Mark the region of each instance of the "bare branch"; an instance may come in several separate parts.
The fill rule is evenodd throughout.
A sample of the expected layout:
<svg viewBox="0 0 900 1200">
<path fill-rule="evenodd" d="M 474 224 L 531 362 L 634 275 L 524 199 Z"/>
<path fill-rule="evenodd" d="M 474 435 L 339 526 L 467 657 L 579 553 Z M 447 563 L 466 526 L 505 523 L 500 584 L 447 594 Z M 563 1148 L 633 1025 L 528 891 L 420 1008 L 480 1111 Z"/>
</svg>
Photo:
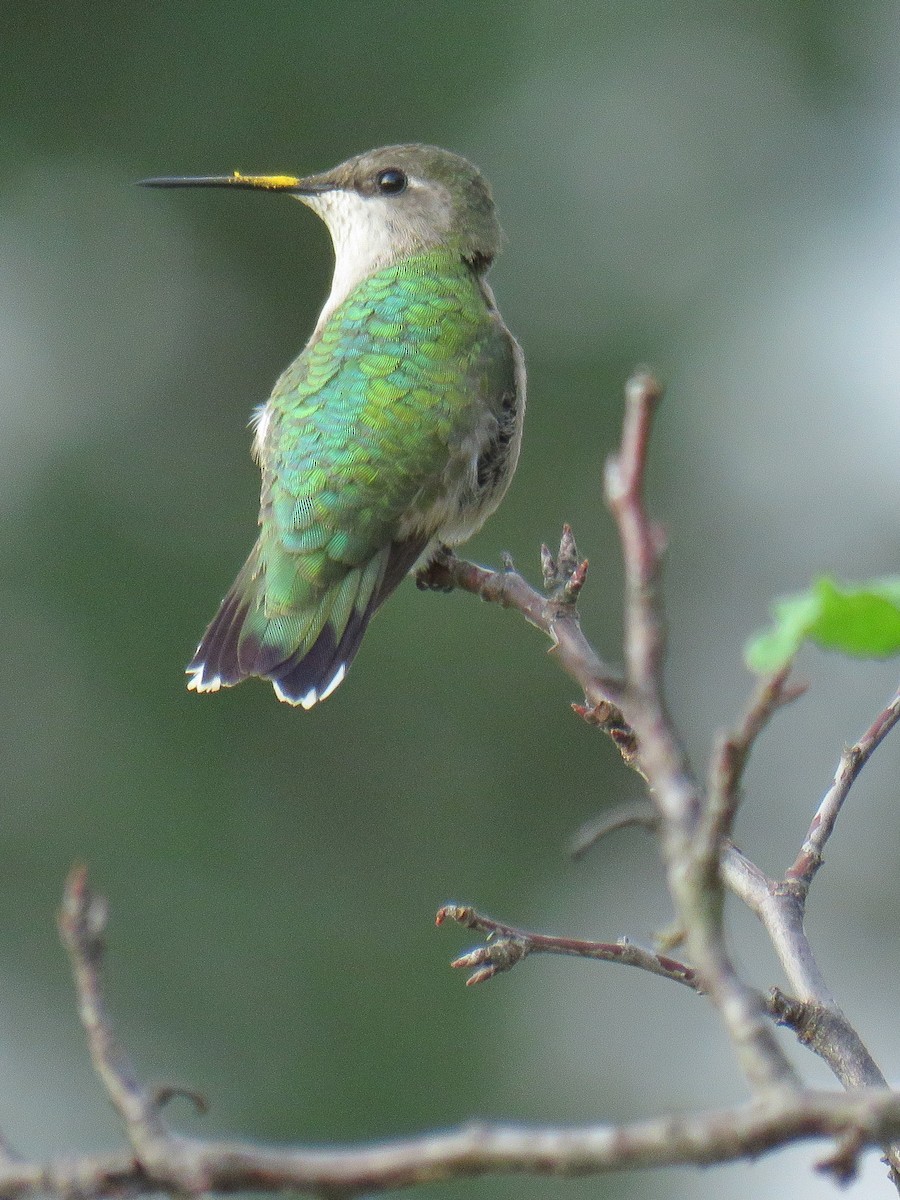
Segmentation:
<svg viewBox="0 0 900 1200">
<path fill-rule="evenodd" d="M 542 570 L 553 591 L 549 597 L 541 594 L 511 567 L 501 571 L 493 571 L 457 557 L 448 551 L 439 557 L 416 580 L 422 588 L 437 590 L 458 589 L 469 592 L 488 602 L 515 609 L 531 624 L 545 633 L 553 643 L 550 651 L 561 666 L 580 686 L 597 718 L 596 723 L 604 727 L 624 725 L 619 703 L 623 688 L 621 677 L 602 661 L 582 632 L 571 586 L 574 575 L 570 575 L 559 589 L 558 564 L 543 547 Z M 567 525 L 563 532 L 560 559 L 568 553 L 568 544 L 575 545 Z M 584 580 L 585 566 L 576 594 Z"/>
<path fill-rule="evenodd" d="M 637 374 L 626 384 L 626 402 L 621 447 L 606 465 L 605 495 L 618 527 L 625 565 L 625 654 L 627 683 L 621 706 L 626 721 L 637 737 L 639 764 L 648 781 L 661 820 L 660 831 L 668 884 L 691 958 L 726 1027 L 748 1081 L 757 1093 L 799 1086 L 799 1080 L 770 1027 L 758 995 L 739 978 L 725 948 L 723 926 L 723 894 L 719 871 L 720 844 L 714 823 L 702 823 L 704 799 L 665 704 L 663 684 L 665 632 L 660 585 L 661 565 L 666 541 L 662 528 L 650 518 L 644 502 L 643 489 L 652 420 L 663 391 L 650 374 Z"/>
<path fill-rule="evenodd" d="M 729 888 L 745 902 L 763 924 L 795 995 L 787 1000 L 776 988 L 771 994 L 769 1008 L 776 1020 L 793 1028 L 800 1042 L 822 1058 L 845 1088 L 887 1088 L 887 1081 L 873 1057 L 841 1009 L 822 975 L 804 928 L 802 900 L 783 884 L 770 879 L 733 845 L 727 844 L 722 861 L 722 874 Z M 891 1168 L 891 1179 L 900 1192 L 900 1149 L 885 1142 L 884 1151 Z"/>
<path fill-rule="evenodd" d="M 805 908 L 810 886 L 824 859 L 824 848 L 833 830 L 846 797 L 862 769 L 882 741 L 900 720 L 900 692 L 899 688 L 890 703 L 880 712 L 863 736 L 842 754 L 833 784 L 819 805 L 800 852 L 783 880 L 772 888 L 772 902 L 767 902 L 761 915 L 788 976 L 798 988 L 799 996 L 811 1005 L 811 1015 L 803 1041 L 826 1061 L 845 1087 L 889 1087 L 884 1075 L 827 987 L 817 964 L 804 927 Z M 900 1143 L 884 1147 L 892 1180 L 900 1193 Z"/>
<path fill-rule="evenodd" d="M 663 391 L 650 374 L 637 374 L 626 385 L 626 407 L 620 451 L 607 462 L 605 488 L 607 501 L 617 522 L 625 565 L 625 657 L 628 678 L 624 684 L 600 659 L 581 630 L 576 609 L 558 593 L 560 561 L 570 576 L 578 560 L 568 526 L 564 531 L 558 561 L 544 547 L 541 572 L 555 594 L 547 600 L 514 571 L 494 572 L 448 555 L 435 561 L 420 579 L 422 586 L 444 589 L 457 587 L 515 610 L 551 637 L 559 664 L 581 685 L 590 708 L 578 706 L 579 715 L 608 730 L 629 762 L 647 779 L 659 817 L 669 887 L 697 969 L 729 1032 L 747 1078 L 755 1088 L 797 1086 L 799 1081 L 767 1022 L 761 998 L 740 981 L 725 950 L 722 923 L 722 889 L 719 874 L 719 842 L 713 830 L 698 838 L 698 825 L 704 800 L 665 705 L 662 687 L 665 639 L 659 581 L 665 534 L 646 512 L 642 492 L 653 416 Z"/>
<path fill-rule="evenodd" d="M 806 1091 L 794 1096 L 777 1095 L 762 1103 L 689 1116 L 673 1116 L 619 1126 L 545 1127 L 475 1124 L 404 1140 L 360 1146 L 269 1148 L 245 1143 L 182 1141 L 167 1163 L 145 1169 L 127 1152 L 55 1161 L 45 1165 L 0 1163 L 0 1200 L 17 1200 L 49 1193 L 86 1200 L 103 1200 L 178 1190 L 190 1193 L 284 1192 L 345 1198 L 494 1173 L 567 1177 L 595 1175 L 634 1168 L 731 1162 L 801 1140 L 840 1139 L 839 1163 L 830 1155 L 820 1166 L 843 1180 L 854 1171 L 861 1150 L 900 1135 L 900 1096 L 882 1091 L 859 1090 L 851 1093 Z"/>
<path fill-rule="evenodd" d="M 652 418 L 662 392 L 651 376 L 638 375 L 628 383 L 622 446 L 606 470 L 607 498 L 619 526 L 626 570 L 626 657 L 629 678 L 624 686 L 601 664 L 578 627 L 573 651 L 559 656 L 561 664 L 584 688 L 588 706 L 574 706 L 584 720 L 607 727 L 612 705 L 629 741 L 625 757 L 647 778 L 659 816 L 670 889 L 687 936 L 689 951 L 731 1034 L 745 1071 L 755 1087 L 797 1086 L 797 1079 L 766 1025 L 765 1012 L 778 1015 L 738 978 L 723 947 L 721 876 L 763 921 L 797 997 L 794 1013 L 803 1012 L 801 1039 L 826 1060 L 846 1088 L 883 1084 L 883 1075 L 829 993 L 803 930 L 802 910 L 785 900 L 785 885 L 777 885 L 726 841 L 738 803 L 740 782 L 749 749 L 774 711 L 800 693 L 779 676 L 764 683 L 738 730 L 720 741 L 710 767 L 710 799 L 706 799 L 692 773 L 664 703 L 662 685 L 665 639 L 658 577 L 666 538 L 644 509 L 642 491 Z M 444 581 L 519 610 L 526 618 L 552 636 L 557 614 L 544 608 L 546 602 L 517 575 L 511 578 L 451 559 Z M 860 743 L 869 753 L 897 719 L 896 699 Z M 550 585 L 558 568 L 548 550 L 543 553 L 544 574 Z M 619 822 L 598 825 L 598 837 Z M 836 792 L 825 801 L 844 798 Z M 820 1032 L 828 1026 L 831 1039 Z"/>
<path fill-rule="evenodd" d="M 720 843 L 730 837 L 740 798 L 740 787 L 746 763 L 753 745 L 776 711 L 803 695 L 807 688 L 806 683 L 787 687 L 787 680 L 791 668 L 789 666 L 762 681 L 740 725 L 733 731 L 720 735 L 710 762 L 707 806 L 705 820 L 710 822 L 706 836 L 712 841 Z"/>
<path fill-rule="evenodd" d="M 605 475 L 605 495 L 618 527 L 624 560 L 626 585 L 624 649 L 629 687 L 655 706 L 659 703 L 665 651 L 665 633 L 658 587 L 662 559 L 666 545 L 666 536 L 662 527 L 650 519 L 644 505 L 643 488 L 653 417 L 663 395 L 663 389 L 650 374 L 637 374 L 627 382 L 625 394 L 625 412 L 620 450 L 607 461 Z"/>
<path fill-rule="evenodd" d="M 805 1138 L 837 1138 L 839 1148 L 822 1162 L 822 1169 L 842 1178 L 852 1174 L 862 1149 L 900 1135 L 900 1095 L 863 1089 L 842 1095 L 813 1091 L 771 1092 L 763 1103 L 688 1117 L 670 1117 L 620 1126 L 532 1127 L 475 1124 L 406 1140 L 361 1146 L 270 1148 L 250 1144 L 187 1139 L 168 1133 L 159 1118 L 156 1098 L 140 1084 L 123 1049 L 116 1041 L 102 997 L 100 976 L 105 905 L 90 892 L 84 868 L 76 868 L 68 881 L 59 925 L 70 958 L 93 1063 L 127 1126 L 132 1145 L 128 1151 L 39 1164 L 0 1159 L 0 1200 L 17 1200 L 49 1193 L 86 1200 L 168 1193 L 286 1192 L 346 1198 L 490 1172 L 566 1176 L 596 1174 L 638 1167 L 730 1161 Z M 581 953 L 577 943 L 523 932 L 458 906 L 449 906 L 442 914 L 475 928 L 533 944 L 533 948 L 556 953 Z M 683 965 L 658 960 L 656 972 L 697 989 Z M 780 1009 L 787 1014 L 789 1001 L 781 1000 Z"/>
<path fill-rule="evenodd" d="M 709 796 L 704 794 L 687 760 L 664 700 L 665 625 L 659 584 L 666 537 L 644 508 L 643 487 L 653 414 L 663 392 L 649 375 L 629 381 L 621 447 L 606 468 L 606 496 L 619 528 L 625 563 L 625 682 L 606 666 L 583 635 L 574 604 L 588 573 L 567 525 L 556 557 L 542 547 L 543 597 L 511 568 L 496 573 L 445 554 L 422 576 L 424 586 L 465 590 L 518 611 L 551 638 L 555 657 L 585 693 L 579 715 L 609 732 L 649 784 L 670 890 L 695 967 L 627 942 L 608 943 L 545 935 L 502 924 L 466 906 L 448 905 L 438 912 L 437 923 L 450 919 L 487 935 L 486 944 L 458 958 L 453 965 L 473 971 L 467 983 L 482 982 L 534 953 L 560 954 L 629 964 L 712 996 L 757 1098 L 753 1105 L 694 1117 L 575 1129 L 477 1125 L 400 1142 L 360 1147 L 279 1149 L 185 1139 L 171 1133 L 159 1114 L 162 1103 L 183 1090 L 144 1088 L 111 1030 L 100 983 L 106 905 L 90 892 L 83 867 L 69 876 L 59 926 L 71 960 L 81 1015 L 95 1068 L 126 1127 L 132 1148 L 126 1152 L 43 1166 L 18 1162 L 0 1148 L 0 1200 L 48 1191 L 85 1198 L 171 1192 L 285 1191 L 346 1197 L 490 1171 L 566 1175 L 596 1173 L 643 1165 L 722 1162 L 806 1137 L 835 1137 L 838 1147 L 820 1166 L 841 1181 L 852 1176 L 862 1149 L 900 1138 L 900 1097 L 887 1091 L 880 1071 L 825 987 L 803 931 L 803 901 L 845 796 L 865 761 L 900 716 L 900 692 L 857 745 L 847 751 L 797 861 L 783 884 L 774 884 L 728 842 L 747 754 L 773 711 L 798 693 L 787 688 L 786 671 L 766 682 L 736 732 L 720 740 L 711 764 Z M 792 999 L 775 990 L 767 1003 L 738 977 L 723 944 L 722 876 L 762 919 L 798 995 Z M 802 1042 L 822 1056 L 850 1091 L 842 1096 L 802 1089 L 766 1018 L 791 1025 Z M 617 813 L 581 838 L 581 851 L 613 828 L 649 818 Z"/>
<path fill-rule="evenodd" d="M 464 969 L 477 968 L 467 981 L 467 985 L 477 984 L 511 968 L 530 953 L 545 953 L 587 958 L 633 966 L 685 985 L 696 991 L 701 991 L 697 974 L 692 968 L 673 958 L 639 946 L 624 938 L 612 943 L 544 935 L 500 923 L 468 906 L 450 904 L 442 907 L 437 913 L 436 924 L 440 925 L 448 919 L 488 935 L 487 944 L 457 958 L 451 966 Z"/>
<path fill-rule="evenodd" d="M 539 934 L 500 922 L 465 905 L 449 904 L 438 910 L 435 923 L 439 926 L 450 919 L 467 928 L 487 934 L 486 944 L 462 955 L 451 963 L 451 968 L 475 969 L 466 982 L 468 986 L 484 982 L 495 975 L 509 970 L 529 954 L 546 953 L 586 958 L 632 966 L 685 985 L 698 994 L 704 994 L 696 971 L 681 961 L 635 944 L 625 937 L 613 943 Z M 825 1018 L 819 1006 L 796 999 L 775 988 L 768 997 L 759 997 L 763 1006 L 775 1023 L 793 1028 L 801 1042 L 829 1061 L 827 1050 L 823 1052 Z M 877 1081 L 857 1080 L 853 1086 L 877 1085 Z"/>
<path fill-rule="evenodd" d="M 60 937 L 69 956 L 78 1001 L 79 1015 L 86 1034 L 92 1062 L 113 1105 L 125 1124 L 129 1138 L 136 1151 L 169 1135 L 159 1113 L 159 1106 L 150 1091 L 143 1087 L 126 1053 L 113 1035 L 105 1006 L 100 979 L 100 972 L 104 951 L 104 933 L 108 914 L 105 899 L 92 893 L 88 883 L 86 867 L 78 864 L 69 874 L 58 919 Z"/>
<path fill-rule="evenodd" d="M 107 901 L 90 890 L 85 866 L 74 866 L 67 879 L 58 920 L 59 935 L 69 957 L 78 1003 L 79 1016 L 85 1031 L 92 1063 L 109 1098 L 124 1123 L 130 1146 L 130 1170 L 123 1171 L 120 1158 L 102 1159 L 105 1184 L 114 1192 L 116 1178 L 125 1192 L 143 1193 L 149 1190 L 170 1190 L 169 1183 L 178 1191 L 197 1192 L 206 1190 L 202 1178 L 194 1172 L 203 1166 L 196 1164 L 184 1139 L 170 1131 L 160 1114 L 160 1094 L 142 1085 L 129 1057 L 114 1035 L 105 1004 L 100 976 L 104 950 L 104 932 L 107 919 Z M 158 1187 L 139 1186 L 139 1178 L 155 1178 Z M 49 1187 L 68 1195 L 68 1189 L 55 1180 Z M 73 1183 L 73 1190 L 77 1195 L 78 1185 Z"/>
<path fill-rule="evenodd" d="M 723 875 L 734 892 L 739 895 L 763 923 L 797 999 L 790 1002 L 803 1005 L 802 1020 L 790 1022 L 803 1043 L 824 1059 L 845 1088 L 887 1087 L 886 1078 L 831 993 L 819 967 L 804 928 L 804 909 L 809 886 L 822 861 L 822 851 L 850 788 L 871 754 L 900 718 L 900 690 L 857 743 L 843 754 L 833 785 L 821 803 L 801 852 L 783 882 L 769 879 L 732 845 L 727 848 L 722 863 Z M 887 1151 L 896 1183 L 900 1178 L 900 1150 L 891 1146 Z"/>
<path fill-rule="evenodd" d="M 659 824 L 655 808 L 649 801 L 638 801 L 633 803 L 620 805 L 611 811 L 585 824 L 574 837 L 569 851 L 573 859 L 581 858 L 607 836 L 612 833 L 628 827 L 637 825 L 649 830 L 655 830 Z"/>
<path fill-rule="evenodd" d="M 813 879 L 823 862 L 824 848 L 832 832 L 843 804 L 853 784 L 864 766 L 885 737 L 900 720 L 900 687 L 892 700 L 876 718 L 870 727 L 856 743 L 844 751 L 834 777 L 834 783 L 821 802 L 813 819 L 803 845 L 795 861 L 786 874 L 786 881 L 792 882 L 795 893 L 805 898 Z"/>
</svg>

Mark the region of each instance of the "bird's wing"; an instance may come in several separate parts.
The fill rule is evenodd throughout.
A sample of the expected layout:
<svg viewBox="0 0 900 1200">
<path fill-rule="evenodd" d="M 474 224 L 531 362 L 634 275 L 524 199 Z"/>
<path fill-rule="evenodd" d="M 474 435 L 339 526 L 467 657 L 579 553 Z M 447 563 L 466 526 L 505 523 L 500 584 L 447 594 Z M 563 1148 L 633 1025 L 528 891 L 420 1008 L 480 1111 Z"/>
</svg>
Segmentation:
<svg viewBox="0 0 900 1200">
<path fill-rule="evenodd" d="M 369 278 L 333 315 L 320 334 L 281 378 L 270 402 L 272 415 L 263 456 L 263 529 L 267 609 L 271 612 L 294 608 L 395 542 L 413 537 L 423 547 L 441 525 L 444 509 L 458 502 L 459 491 L 476 482 L 478 456 L 494 435 L 512 370 L 507 335 L 486 309 L 476 285 L 463 274 L 450 280 L 442 273 L 406 280 L 398 267 Z"/>
<path fill-rule="evenodd" d="M 438 532 L 443 533 L 448 512 L 477 507 L 479 464 L 487 448 L 503 442 L 504 414 L 513 371 L 509 337 L 469 275 L 456 278 L 422 270 L 410 281 L 408 267 L 376 275 L 351 295 L 279 381 L 259 422 L 256 445 L 263 476 L 259 540 L 205 635 L 189 668 L 196 690 L 215 690 L 253 674 L 271 679 L 280 698 L 310 708 L 342 681 L 372 615 Z"/>
</svg>

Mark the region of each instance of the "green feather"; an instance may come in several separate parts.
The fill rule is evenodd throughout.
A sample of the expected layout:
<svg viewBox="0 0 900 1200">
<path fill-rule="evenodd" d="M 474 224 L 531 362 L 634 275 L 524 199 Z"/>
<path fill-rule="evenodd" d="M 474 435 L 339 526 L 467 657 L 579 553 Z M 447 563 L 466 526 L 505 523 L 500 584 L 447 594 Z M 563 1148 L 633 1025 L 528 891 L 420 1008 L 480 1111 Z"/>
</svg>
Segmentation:
<svg viewBox="0 0 900 1200">
<path fill-rule="evenodd" d="M 312 704 L 342 678 L 371 616 L 462 501 L 476 509 L 479 497 L 472 495 L 473 450 L 488 413 L 500 416 L 504 398 L 515 390 L 513 342 L 485 296 L 478 276 L 455 254 L 444 250 L 417 255 L 376 272 L 355 288 L 276 384 L 269 406 L 269 427 L 261 455 L 263 478 L 259 541 L 202 641 L 191 667 L 194 688 L 205 691 L 256 674 L 272 680 L 281 699 Z"/>
</svg>

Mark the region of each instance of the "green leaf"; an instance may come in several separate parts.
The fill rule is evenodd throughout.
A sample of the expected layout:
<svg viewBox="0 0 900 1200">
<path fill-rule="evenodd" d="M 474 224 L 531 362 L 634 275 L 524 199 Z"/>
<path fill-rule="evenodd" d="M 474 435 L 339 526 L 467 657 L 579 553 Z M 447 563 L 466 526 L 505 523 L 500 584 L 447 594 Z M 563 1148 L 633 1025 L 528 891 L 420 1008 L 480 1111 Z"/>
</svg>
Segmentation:
<svg viewBox="0 0 900 1200">
<path fill-rule="evenodd" d="M 891 577 L 859 584 L 839 585 L 825 576 L 814 582 L 808 591 L 777 601 L 773 607 L 774 622 L 772 626 L 751 638 L 745 648 L 745 658 L 750 669 L 762 674 L 772 673 L 787 665 L 807 639 L 823 647 L 859 657 L 881 658 L 900 654 L 900 577 Z"/>
</svg>

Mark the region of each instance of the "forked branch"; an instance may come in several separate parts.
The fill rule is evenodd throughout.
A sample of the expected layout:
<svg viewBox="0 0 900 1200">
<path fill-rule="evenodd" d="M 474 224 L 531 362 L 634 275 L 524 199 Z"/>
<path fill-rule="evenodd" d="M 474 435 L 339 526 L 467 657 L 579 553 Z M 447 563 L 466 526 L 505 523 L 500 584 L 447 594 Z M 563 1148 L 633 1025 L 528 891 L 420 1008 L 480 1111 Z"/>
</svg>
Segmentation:
<svg viewBox="0 0 900 1200">
<path fill-rule="evenodd" d="M 528 955 L 539 953 L 586 958 L 636 967 L 683 984 L 696 991 L 700 990 L 696 971 L 670 956 L 655 952 L 624 939 L 612 943 L 540 934 L 504 924 L 478 912 L 468 905 L 447 904 L 438 910 L 435 924 L 440 925 L 450 918 L 464 927 L 487 934 L 486 944 L 459 957 L 451 964 L 454 968 L 469 969 L 473 972 L 466 981 L 469 986 L 484 982 L 499 973 L 507 971 Z"/>
<path fill-rule="evenodd" d="M 900 687 L 894 696 L 858 741 L 843 752 L 832 784 L 815 813 L 803 845 L 795 861 L 786 873 L 786 880 L 793 884 L 795 893 L 805 901 L 810 886 L 823 861 L 824 847 L 832 833 L 838 816 L 849 792 L 860 772 L 879 745 L 900 720 Z"/>
<path fill-rule="evenodd" d="M 581 835 L 580 852 L 612 829 L 637 821 L 656 831 L 688 962 L 623 942 L 601 942 L 540 934 L 497 922 L 467 906 L 447 905 L 437 914 L 486 935 L 485 943 L 454 963 L 473 972 L 468 983 L 481 982 L 535 953 L 575 956 L 636 966 L 706 994 L 717 1009 L 751 1089 L 750 1104 L 706 1113 L 613 1126 L 600 1124 L 566 1128 L 477 1124 L 400 1141 L 358 1146 L 274 1148 L 180 1137 L 162 1120 L 161 1106 L 174 1089 L 151 1090 L 143 1085 L 113 1031 L 100 984 L 106 904 L 91 892 L 84 868 L 75 868 L 68 882 L 58 926 L 71 962 L 80 1013 L 94 1067 L 125 1128 L 129 1146 L 115 1153 L 41 1163 L 22 1161 L 0 1139 L 0 1200 L 12 1200 L 49 1193 L 66 1200 L 91 1200 L 165 1192 L 179 1195 L 243 1191 L 280 1192 L 347 1198 L 453 1178 L 470 1178 L 490 1172 L 569 1176 L 689 1163 L 708 1164 L 753 1156 L 800 1139 L 829 1138 L 836 1146 L 819 1167 L 843 1182 L 852 1175 L 865 1147 L 884 1147 L 899 1180 L 900 1096 L 887 1089 L 878 1066 L 829 994 L 802 926 L 805 898 L 846 795 L 871 753 L 900 719 L 900 692 L 844 757 L 786 879 L 772 882 L 728 841 L 740 800 L 743 768 L 756 738 L 775 711 L 797 694 L 784 673 L 765 682 L 738 728 L 718 741 L 703 788 L 685 755 L 664 696 L 665 624 L 660 585 L 665 536 L 644 505 L 644 481 L 653 415 L 663 393 L 652 377 L 642 373 L 628 383 L 622 444 L 606 469 L 606 497 L 619 529 L 626 574 L 624 676 L 603 663 L 581 629 L 575 602 L 588 574 L 567 526 L 557 555 L 542 548 L 543 594 L 507 565 L 495 572 L 446 554 L 431 566 L 420 581 L 427 587 L 460 588 L 515 610 L 550 637 L 553 655 L 585 694 L 579 715 L 612 735 L 626 760 L 646 780 L 652 809 L 630 807 Z M 723 881 L 757 913 L 769 934 L 796 994 L 763 997 L 737 975 L 723 938 Z M 803 1087 L 774 1036 L 773 1022 L 786 1024 L 827 1062 L 847 1089 L 842 1095 Z"/>
<path fill-rule="evenodd" d="M 106 905 L 90 891 L 84 871 L 78 867 L 67 884 L 61 920 L 62 935 L 68 949 L 91 1054 L 108 1095 L 124 1121 L 132 1145 L 117 1152 L 38 1163 L 0 1157 L 0 1199 L 17 1200 L 50 1194 L 70 1200 L 116 1200 L 125 1196 L 226 1194 L 248 1191 L 348 1198 L 452 1179 L 476 1178 L 487 1173 L 567 1177 L 615 1172 L 642 1167 L 721 1163 L 758 1154 L 801 1139 L 836 1139 L 840 1150 L 821 1161 L 821 1169 L 842 1180 L 852 1174 L 861 1151 L 900 1135 L 900 1097 L 878 1089 L 839 1094 L 808 1090 L 796 1096 L 774 1095 L 766 1101 L 712 1112 L 617 1125 L 542 1127 L 480 1123 L 403 1140 L 344 1147 L 266 1147 L 250 1143 L 189 1139 L 172 1134 L 160 1121 L 150 1092 L 139 1083 L 129 1059 L 117 1042 L 103 998 L 98 937 Z"/>
</svg>

